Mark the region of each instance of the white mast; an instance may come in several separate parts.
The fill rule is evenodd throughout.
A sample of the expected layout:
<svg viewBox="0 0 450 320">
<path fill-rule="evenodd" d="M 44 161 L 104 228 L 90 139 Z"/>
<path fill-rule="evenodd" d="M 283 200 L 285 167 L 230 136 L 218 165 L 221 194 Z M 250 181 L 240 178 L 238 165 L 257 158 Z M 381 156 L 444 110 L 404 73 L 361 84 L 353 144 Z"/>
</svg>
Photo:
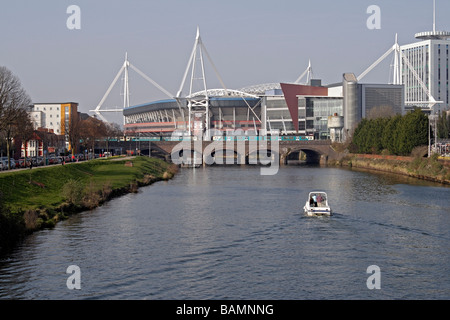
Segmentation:
<svg viewBox="0 0 450 320">
<path fill-rule="evenodd" d="M 436 2 L 437 1 L 433 0 L 433 32 L 436 32 Z"/>
<path fill-rule="evenodd" d="M 129 76 L 128 69 L 130 64 L 128 60 L 128 53 L 126 53 L 124 65 L 124 89 L 123 96 L 124 94 L 123 103 L 123 109 L 124 109 L 128 108 L 130 104 L 129 95 Z"/>
<path fill-rule="evenodd" d="M 398 85 L 401 84 L 400 79 L 400 68 L 399 59 L 400 51 L 400 47 L 398 44 L 398 34 L 395 35 L 394 54 L 394 66 L 393 79 L 393 83 L 394 85 Z"/>
<path fill-rule="evenodd" d="M 191 70 L 191 76 L 189 90 L 189 94 L 187 97 L 189 113 L 188 128 L 189 135 L 192 135 L 192 131 L 193 125 L 192 120 L 196 113 L 203 113 L 204 118 L 202 121 L 202 125 L 203 129 L 209 129 L 210 124 L 209 98 L 206 80 L 204 60 L 203 54 L 204 52 L 214 70 L 218 79 L 227 94 L 228 91 L 225 85 L 205 47 L 201 39 L 199 27 L 197 27 L 196 40 L 190 57 L 178 92 L 176 98 L 178 100 L 182 98 L 182 93 L 190 68 Z M 202 88 L 200 92 L 194 92 L 194 81 L 201 81 L 200 85 Z M 199 67 L 199 75 L 196 75 L 196 72 Z M 205 140 L 209 140 L 209 136 L 205 136 Z M 210 130 L 206 130 L 207 134 Z"/>
<path fill-rule="evenodd" d="M 301 80 L 305 75 L 307 76 L 305 85 L 306 84 L 308 84 L 312 78 L 313 76 L 312 68 L 311 64 L 311 60 L 309 60 L 309 63 L 307 68 L 297 79 L 294 83 L 297 84 L 299 84 Z"/>
<path fill-rule="evenodd" d="M 145 74 L 140 70 L 130 63 L 128 59 L 128 53 L 126 53 L 124 62 L 114 79 L 108 88 L 106 92 L 97 106 L 95 110 L 90 110 L 90 112 L 94 112 L 97 116 L 105 122 L 109 122 L 102 114 L 102 112 L 121 112 L 130 106 L 129 76 L 129 69 L 130 67 L 146 80 L 149 82 L 172 99 L 173 95 Z M 124 86 L 122 94 L 123 94 L 123 109 L 100 109 L 116 84 L 122 74 L 124 72 Z"/>
</svg>

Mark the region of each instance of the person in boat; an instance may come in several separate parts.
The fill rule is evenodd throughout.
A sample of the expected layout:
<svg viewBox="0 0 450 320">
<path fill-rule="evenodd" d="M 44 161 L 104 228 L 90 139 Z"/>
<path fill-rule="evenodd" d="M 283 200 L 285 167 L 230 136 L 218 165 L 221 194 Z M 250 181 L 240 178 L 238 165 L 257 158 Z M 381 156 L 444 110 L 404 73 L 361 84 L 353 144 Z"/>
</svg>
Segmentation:
<svg viewBox="0 0 450 320">
<path fill-rule="evenodd" d="M 313 206 L 316 207 L 317 207 L 317 199 L 316 194 L 313 194 L 312 198 L 313 200 Z"/>
<path fill-rule="evenodd" d="M 322 204 L 323 199 L 321 195 L 322 194 L 318 194 L 316 199 L 317 201 L 318 206 L 322 206 L 323 202 Z"/>
</svg>

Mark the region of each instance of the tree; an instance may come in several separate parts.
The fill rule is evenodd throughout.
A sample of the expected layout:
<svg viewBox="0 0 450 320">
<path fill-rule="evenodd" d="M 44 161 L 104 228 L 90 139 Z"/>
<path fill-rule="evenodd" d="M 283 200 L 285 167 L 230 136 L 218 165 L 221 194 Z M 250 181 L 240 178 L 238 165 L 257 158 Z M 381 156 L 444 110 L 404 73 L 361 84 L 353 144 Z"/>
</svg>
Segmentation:
<svg viewBox="0 0 450 320">
<path fill-rule="evenodd" d="M 89 118 L 80 122 L 80 137 L 84 142 L 86 148 L 90 148 L 95 151 L 95 144 L 96 140 L 98 140 L 107 136 L 105 123 L 93 117 L 89 117 Z"/>
<path fill-rule="evenodd" d="M 388 118 L 394 115 L 394 110 L 392 106 L 389 106 L 384 105 L 380 106 L 379 106 L 371 108 L 368 112 L 367 117 L 369 119 L 384 118 Z"/>
<path fill-rule="evenodd" d="M 106 150 L 109 150 L 109 140 L 112 138 L 117 138 L 123 136 L 123 132 L 121 129 L 119 124 L 115 123 L 106 123 L 105 126 Z"/>
<path fill-rule="evenodd" d="M 26 108 L 31 105 L 31 99 L 23 88 L 18 77 L 15 76 L 10 70 L 5 67 L 0 67 L 0 131 L 6 141 L 8 163 L 8 167 L 10 170 L 10 161 L 11 157 L 10 152 L 13 139 L 20 132 L 21 128 L 29 119 Z"/>
<path fill-rule="evenodd" d="M 414 111 L 407 114 L 403 117 L 396 130 L 397 138 L 397 148 L 396 153 L 400 155 L 409 155 L 414 147 L 422 145 L 426 145 L 428 142 L 428 117 L 417 107 Z"/>
<path fill-rule="evenodd" d="M 383 137 L 384 129 L 389 121 L 389 118 L 377 118 L 369 120 L 364 117 L 356 129 L 354 135 L 353 139 L 353 143 L 358 146 L 358 152 L 363 153 L 370 153 L 377 154 L 381 152 L 384 148 L 383 141 Z"/>
<path fill-rule="evenodd" d="M 363 118 L 359 124 L 355 129 L 353 135 L 352 141 L 355 146 L 357 146 L 357 152 L 360 153 L 367 153 L 370 151 L 365 147 L 367 146 L 366 139 L 368 135 L 368 132 L 369 120 L 365 118 Z"/>
<path fill-rule="evenodd" d="M 440 139 L 446 139 L 450 138 L 450 128 L 449 124 L 450 122 L 447 116 L 447 112 L 442 112 L 441 114 L 440 112 L 437 122 L 437 138 Z"/>
<path fill-rule="evenodd" d="M 34 127 L 32 121 L 31 121 L 29 113 L 26 113 L 21 122 L 22 122 L 19 126 L 20 128 L 19 132 L 16 136 L 22 143 L 24 147 L 24 152 L 25 164 L 26 162 L 26 158 L 28 157 L 27 150 L 27 145 L 29 141 L 33 139 L 34 133 Z"/>
<path fill-rule="evenodd" d="M 363 119 L 355 130 L 352 143 L 357 147 L 357 152 L 362 153 L 378 153 L 386 148 L 391 154 L 404 155 L 409 155 L 415 146 L 426 145 L 428 141 L 428 118 L 419 108 L 413 112 L 409 113 L 403 117 L 399 115 L 389 118 Z"/>
<path fill-rule="evenodd" d="M 397 150 L 396 148 L 398 139 L 397 137 L 397 133 L 398 133 L 396 129 L 401 121 L 402 117 L 401 115 L 397 115 L 388 119 L 383 130 L 382 139 L 382 141 L 383 149 L 387 150 L 391 153 L 393 154 L 397 154 Z"/>
<path fill-rule="evenodd" d="M 79 142 L 81 138 L 81 121 L 80 116 L 76 113 L 72 113 L 68 128 L 66 128 L 66 134 L 68 137 L 69 147 L 70 145 L 72 155 L 73 155 L 78 152 Z"/>
</svg>

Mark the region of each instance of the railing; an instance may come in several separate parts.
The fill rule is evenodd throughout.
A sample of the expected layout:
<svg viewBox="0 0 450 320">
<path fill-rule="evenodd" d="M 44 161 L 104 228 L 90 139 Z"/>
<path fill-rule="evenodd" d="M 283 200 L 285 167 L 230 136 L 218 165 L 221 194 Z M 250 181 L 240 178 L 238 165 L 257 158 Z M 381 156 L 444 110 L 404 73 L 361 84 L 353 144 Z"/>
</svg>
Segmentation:
<svg viewBox="0 0 450 320">
<path fill-rule="evenodd" d="M 270 141 L 293 142 L 303 142 L 314 141 L 314 143 L 323 144 L 329 144 L 328 139 L 327 141 L 319 140 L 314 140 L 314 136 L 213 136 L 211 141 Z M 169 136 L 165 137 L 155 136 L 153 137 L 130 137 L 125 140 L 128 141 L 134 141 L 132 142 L 147 141 L 155 142 L 160 141 L 196 141 L 197 137 L 178 136 L 178 137 Z"/>
</svg>

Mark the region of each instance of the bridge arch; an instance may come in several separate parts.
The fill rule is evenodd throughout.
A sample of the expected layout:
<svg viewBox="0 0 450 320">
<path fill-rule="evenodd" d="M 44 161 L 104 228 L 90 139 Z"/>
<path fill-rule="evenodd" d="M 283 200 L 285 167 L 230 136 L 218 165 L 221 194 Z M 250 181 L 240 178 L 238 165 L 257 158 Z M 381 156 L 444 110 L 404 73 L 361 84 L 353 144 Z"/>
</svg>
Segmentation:
<svg viewBox="0 0 450 320">
<path fill-rule="evenodd" d="M 189 143 L 180 143 L 176 145 L 171 149 L 170 154 L 171 161 L 175 164 L 180 164 L 178 165 L 187 164 L 201 164 L 202 160 L 203 150 L 194 148 L 192 146 L 189 141 Z"/>
<path fill-rule="evenodd" d="M 327 158 L 328 158 L 328 154 L 324 153 L 321 149 L 312 147 L 313 146 L 300 146 L 298 147 L 294 147 L 289 149 L 289 150 L 286 155 L 285 153 L 284 162 L 286 165 L 289 160 L 300 160 L 300 153 L 303 152 L 306 156 L 306 160 L 305 158 L 306 163 L 314 163 L 318 164 L 321 163 L 326 162 Z"/>
<path fill-rule="evenodd" d="M 269 147 L 262 148 L 249 150 L 246 153 L 246 164 L 255 165 L 267 165 L 275 163 L 279 163 L 279 158 L 280 160 L 279 154 L 280 153 L 275 150 L 273 150 Z"/>
<path fill-rule="evenodd" d="M 203 160 L 206 165 L 220 165 L 241 164 L 245 164 L 245 156 L 236 151 L 237 150 L 223 148 L 217 149 L 214 148 L 209 150 L 206 147 L 203 153 Z"/>
</svg>

